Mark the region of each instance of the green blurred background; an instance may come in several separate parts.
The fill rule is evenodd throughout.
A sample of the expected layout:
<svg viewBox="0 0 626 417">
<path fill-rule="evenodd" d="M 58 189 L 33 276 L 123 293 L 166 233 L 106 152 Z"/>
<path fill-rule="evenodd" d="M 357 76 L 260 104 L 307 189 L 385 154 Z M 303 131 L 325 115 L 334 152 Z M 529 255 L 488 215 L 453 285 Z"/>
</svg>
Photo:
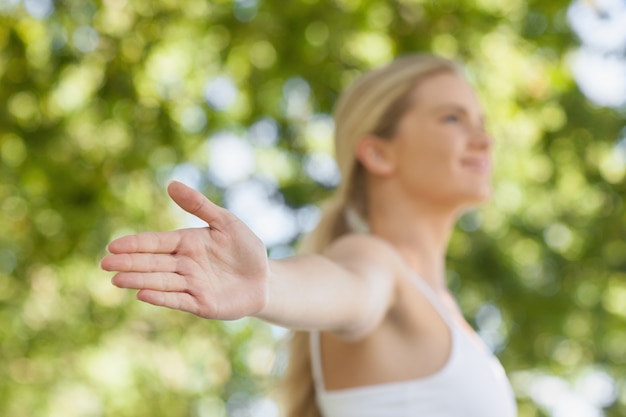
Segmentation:
<svg viewBox="0 0 626 417">
<path fill-rule="evenodd" d="M 137 303 L 130 292 L 115 289 L 97 265 L 109 240 L 126 233 L 199 225 L 168 202 L 164 187 L 170 179 L 183 180 L 242 217 L 264 239 L 273 258 L 289 255 L 299 236 L 312 228 L 319 214 L 316 205 L 331 194 L 339 178 L 331 154 L 332 106 L 340 92 L 361 72 L 407 52 L 428 51 L 466 62 L 469 77 L 482 97 L 498 145 L 494 201 L 461 218 L 450 247 L 449 282 L 468 319 L 500 357 L 514 384 L 522 417 L 541 416 L 594 417 L 626 415 L 626 251 L 624 217 L 626 143 L 622 129 L 626 99 L 626 10 L 622 1 L 516 0 L 211 0 L 108 0 L 102 1 L 0 0 L 0 416 L 77 416 L 276 416 L 276 408 L 263 391 L 280 374 L 280 329 L 250 319 L 220 323 Z"/>
</svg>

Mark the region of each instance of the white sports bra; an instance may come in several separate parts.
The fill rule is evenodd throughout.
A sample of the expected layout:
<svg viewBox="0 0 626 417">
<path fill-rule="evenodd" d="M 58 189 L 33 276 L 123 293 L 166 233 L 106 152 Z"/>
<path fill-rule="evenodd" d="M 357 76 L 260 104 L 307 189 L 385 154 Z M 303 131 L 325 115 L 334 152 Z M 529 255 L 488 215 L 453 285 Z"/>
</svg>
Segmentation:
<svg viewBox="0 0 626 417">
<path fill-rule="evenodd" d="M 351 388 L 327 391 L 324 386 L 321 360 L 319 332 L 311 332 L 311 360 L 316 389 L 317 403 L 324 417 L 513 417 L 517 415 L 515 397 L 504 371 L 497 358 L 470 339 L 470 335 L 463 331 L 451 317 L 434 292 L 421 278 L 414 276 L 415 283 L 448 325 L 451 331 L 451 353 L 445 365 L 435 374 L 414 380 L 355 387 Z"/>
</svg>

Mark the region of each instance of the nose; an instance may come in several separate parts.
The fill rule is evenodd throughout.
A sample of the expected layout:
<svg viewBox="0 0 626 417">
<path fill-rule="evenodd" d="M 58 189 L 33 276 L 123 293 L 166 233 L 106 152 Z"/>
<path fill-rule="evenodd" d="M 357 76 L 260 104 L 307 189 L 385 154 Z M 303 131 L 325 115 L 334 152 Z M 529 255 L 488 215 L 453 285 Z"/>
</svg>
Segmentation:
<svg viewBox="0 0 626 417">
<path fill-rule="evenodd" d="M 474 128 L 471 136 L 470 143 L 472 147 L 483 150 L 490 150 L 493 144 L 493 138 L 487 130 L 483 126 L 479 126 Z"/>
</svg>

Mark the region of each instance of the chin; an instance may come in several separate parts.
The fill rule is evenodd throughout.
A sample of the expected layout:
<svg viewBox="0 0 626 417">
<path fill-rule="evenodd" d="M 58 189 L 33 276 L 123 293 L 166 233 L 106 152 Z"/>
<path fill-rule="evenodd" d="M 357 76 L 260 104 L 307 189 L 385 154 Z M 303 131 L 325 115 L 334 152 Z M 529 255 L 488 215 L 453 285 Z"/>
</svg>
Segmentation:
<svg viewBox="0 0 626 417">
<path fill-rule="evenodd" d="M 489 202 L 492 196 L 492 191 L 490 187 L 489 189 L 485 190 L 481 190 L 481 192 L 469 195 L 466 195 L 461 205 L 463 211 L 470 209 L 472 209 L 485 204 Z"/>
</svg>

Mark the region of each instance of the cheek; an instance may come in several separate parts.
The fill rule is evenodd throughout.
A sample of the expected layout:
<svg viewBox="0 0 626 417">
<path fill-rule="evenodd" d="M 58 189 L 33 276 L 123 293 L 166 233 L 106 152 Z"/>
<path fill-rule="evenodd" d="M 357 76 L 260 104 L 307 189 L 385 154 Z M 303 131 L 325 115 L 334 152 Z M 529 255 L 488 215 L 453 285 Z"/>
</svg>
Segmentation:
<svg viewBox="0 0 626 417">
<path fill-rule="evenodd" d="M 426 176 L 425 180 L 432 181 L 437 178 L 448 179 L 453 175 L 458 174 L 459 162 L 463 152 L 464 139 L 460 133 L 451 127 L 438 125 L 434 126 L 424 123 L 419 129 L 415 126 L 405 129 L 400 141 L 399 146 L 396 151 L 400 160 L 400 167 L 403 171 L 408 170 L 412 171 L 414 175 Z"/>
<path fill-rule="evenodd" d="M 454 179 L 460 174 L 449 151 L 444 148 L 436 146 L 422 146 L 405 152 L 402 156 L 401 176 L 407 181 L 412 184 L 411 188 L 417 187 L 422 192 L 432 193 L 437 189 L 442 192 L 447 189 L 456 182 Z"/>
<path fill-rule="evenodd" d="M 426 140 L 411 153 L 415 156 L 415 164 L 421 167 L 429 173 L 431 177 L 435 175 L 452 175 L 457 169 L 459 158 L 459 151 L 454 144 L 442 137 L 432 140 Z"/>
</svg>

